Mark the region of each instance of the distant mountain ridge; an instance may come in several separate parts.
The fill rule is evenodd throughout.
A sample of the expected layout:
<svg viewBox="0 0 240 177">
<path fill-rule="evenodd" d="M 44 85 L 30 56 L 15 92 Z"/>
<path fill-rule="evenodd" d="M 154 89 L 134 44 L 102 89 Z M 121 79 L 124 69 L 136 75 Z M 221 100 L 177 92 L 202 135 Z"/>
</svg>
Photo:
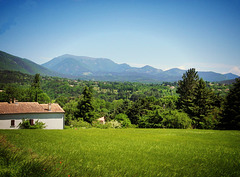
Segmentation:
<svg viewBox="0 0 240 177">
<path fill-rule="evenodd" d="M 166 71 L 161 70 L 148 65 L 140 68 L 132 67 L 125 63 L 123 64 L 118 64 L 113 61 L 109 59 L 103 58 L 95 58 L 83 56 L 76 56 L 67 54 L 54 58 L 47 62 L 42 65 L 39 65 L 27 59 L 22 58 L 0 51 L 0 70 L 5 70 L 18 71 L 29 74 L 34 74 L 39 73 L 42 75 L 54 76 L 79 79 L 87 80 L 112 81 L 118 81 L 141 82 L 172 82 L 177 81 L 181 79 L 183 74 L 187 71 L 176 68 L 173 68 Z M 213 82 L 214 81 L 222 81 L 234 79 L 240 77 L 231 73 L 225 74 L 221 74 L 213 72 L 205 72 L 199 71 L 198 73 L 200 77 L 207 81 Z"/>
<path fill-rule="evenodd" d="M 91 80 L 121 81 L 128 81 L 151 82 L 167 81 L 171 82 L 180 80 L 183 74 L 187 71 L 176 68 L 170 69 L 166 71 L 160 70 L 162 69 L 157 69 L 151 66 L 147 65 L 141 68 L 132 67 L 127 64 L 118 64 L 109 59 L 103 58 L 94 58 L 83 56 L 77 56 L 67 54 L 54 58 L 48 62 L 41 65 L 53 71 L 61 73 L 66 74 L 84 79 Z M 207 72 L 199 71 L 198 73 L 200 77 L 207 81 L 221 81 L 225 80 L 234 79 L 239 76 L 229 73 L 230 74 L 223 74 L 212 72 Z"/>
<path fill-rule="evenodd" d="M 105 73 L 114 72 L 122 72 L 126 70 L 131 68 L 129 65 L 125 64 L 117 64 L 111 60 L 110 59 L 102 58 L 94 58 L 82 56 L 77 56 L 66 54 L 59 57 L 57 57 L 42 65 L 43 66 L 47 68 L 57 72 L 61 72 L 65 74 L 70 74 L 76 76 L 80 76 L 87 72 L 95 73 L 100 72 L 107 72 Z M 58 67 L 62 65 L 65 68 L 61 67 Z M 71 69 L 71 70 L 68 69 L 72 68 Z"/>
</svg>

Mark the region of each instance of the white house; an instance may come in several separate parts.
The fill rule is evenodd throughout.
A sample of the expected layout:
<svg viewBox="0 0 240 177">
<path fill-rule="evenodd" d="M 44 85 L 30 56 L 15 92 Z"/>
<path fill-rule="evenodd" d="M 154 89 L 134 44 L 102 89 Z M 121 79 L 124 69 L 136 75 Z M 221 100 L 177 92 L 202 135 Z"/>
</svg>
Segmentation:
<svg viewBox="0 0 240 177">
<path fill-rule="evenodd" d="M 40 104 L 37 102 L 16 102 L 14 103 L 0 102 L 0 129 L 16 129 L 20 128 L 18 126 L 21 121 L 22 123 L 22 119 L 29 119 L 31 124 L 35 124 L 33 123 L 38 120 L 45 123 L 46 127 L 45 129 L 64 129 L 64 110 L 57 104 Z"/>
</svg>

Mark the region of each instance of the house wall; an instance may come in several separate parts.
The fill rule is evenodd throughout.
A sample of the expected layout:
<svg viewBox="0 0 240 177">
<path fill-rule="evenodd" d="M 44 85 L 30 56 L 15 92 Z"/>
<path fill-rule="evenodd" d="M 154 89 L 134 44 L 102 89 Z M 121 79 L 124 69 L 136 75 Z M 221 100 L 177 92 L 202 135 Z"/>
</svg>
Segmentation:
<svg viewBox="0 0 240 177">
<path fill-rule="evenodd" d="M 52 113 L 50 114 L 20 114 L 4 115 L 0 115 L 0 129 L 16 129 L 20 128 L 18 126 L 21 121 L 22 123 L 22 119 L 33 119 L 34 121 L 34 123 L 38 120 L 45 123 L 46 127 L 45 129 L 64 129 L 64 114 L 58 113 Z M 11 125 L 11 120 L 15 120 L 15 125 L 13 128 Z"/>
</svg>

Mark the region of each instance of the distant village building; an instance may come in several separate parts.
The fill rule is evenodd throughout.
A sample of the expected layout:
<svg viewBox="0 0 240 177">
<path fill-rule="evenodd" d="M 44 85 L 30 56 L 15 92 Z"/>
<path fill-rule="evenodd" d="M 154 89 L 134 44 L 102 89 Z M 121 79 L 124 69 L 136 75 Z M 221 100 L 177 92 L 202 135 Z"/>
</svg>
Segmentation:
<svg viewBox="0 0 240 177">
<path fill-rule="evenodd" d="M 105 118 L 103 117 L 99 118 L 96 120 L 99 121 L 100 124 L 105 124 Z"/>
<path fill-rule="evenodd" d="M 0 102 L 0 129 L 19 129 L 18 125 L 22 122 L 22 119 L 29 119 L 31 124 L 33 124 L 38 120 L 45 123 L 46 127 L 45 129 L 64 129 L 64 110 L 57 104 L 40 104 L 37 102 L 16 102 L 10 103 L 4 102 Z"/>
</svg>

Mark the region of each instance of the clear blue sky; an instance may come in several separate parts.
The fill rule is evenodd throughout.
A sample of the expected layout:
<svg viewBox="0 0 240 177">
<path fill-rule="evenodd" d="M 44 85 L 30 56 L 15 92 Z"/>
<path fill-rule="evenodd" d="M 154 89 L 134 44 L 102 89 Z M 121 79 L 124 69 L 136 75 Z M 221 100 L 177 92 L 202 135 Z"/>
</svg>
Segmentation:
<svg viewBox="0 0 240 177">
<path fill-rule="evenodd" d="M 200 71 L 213 71 L 223 73 L 231 72 L 240 75 L 240 0 L 0 0 L 0 50 L 25 58 L 29 59 L 39 64 L 44 63 L 55 57 L 65 54 L 70 54 L 83 56 L 107 58 L 111 59 L 117 63 L 126 63 L 132 66 L 138 66 L 149 65 L 161 69 L 175 68 L 175 67 L 187 69 L 193 67 Z"/>
</svg>

